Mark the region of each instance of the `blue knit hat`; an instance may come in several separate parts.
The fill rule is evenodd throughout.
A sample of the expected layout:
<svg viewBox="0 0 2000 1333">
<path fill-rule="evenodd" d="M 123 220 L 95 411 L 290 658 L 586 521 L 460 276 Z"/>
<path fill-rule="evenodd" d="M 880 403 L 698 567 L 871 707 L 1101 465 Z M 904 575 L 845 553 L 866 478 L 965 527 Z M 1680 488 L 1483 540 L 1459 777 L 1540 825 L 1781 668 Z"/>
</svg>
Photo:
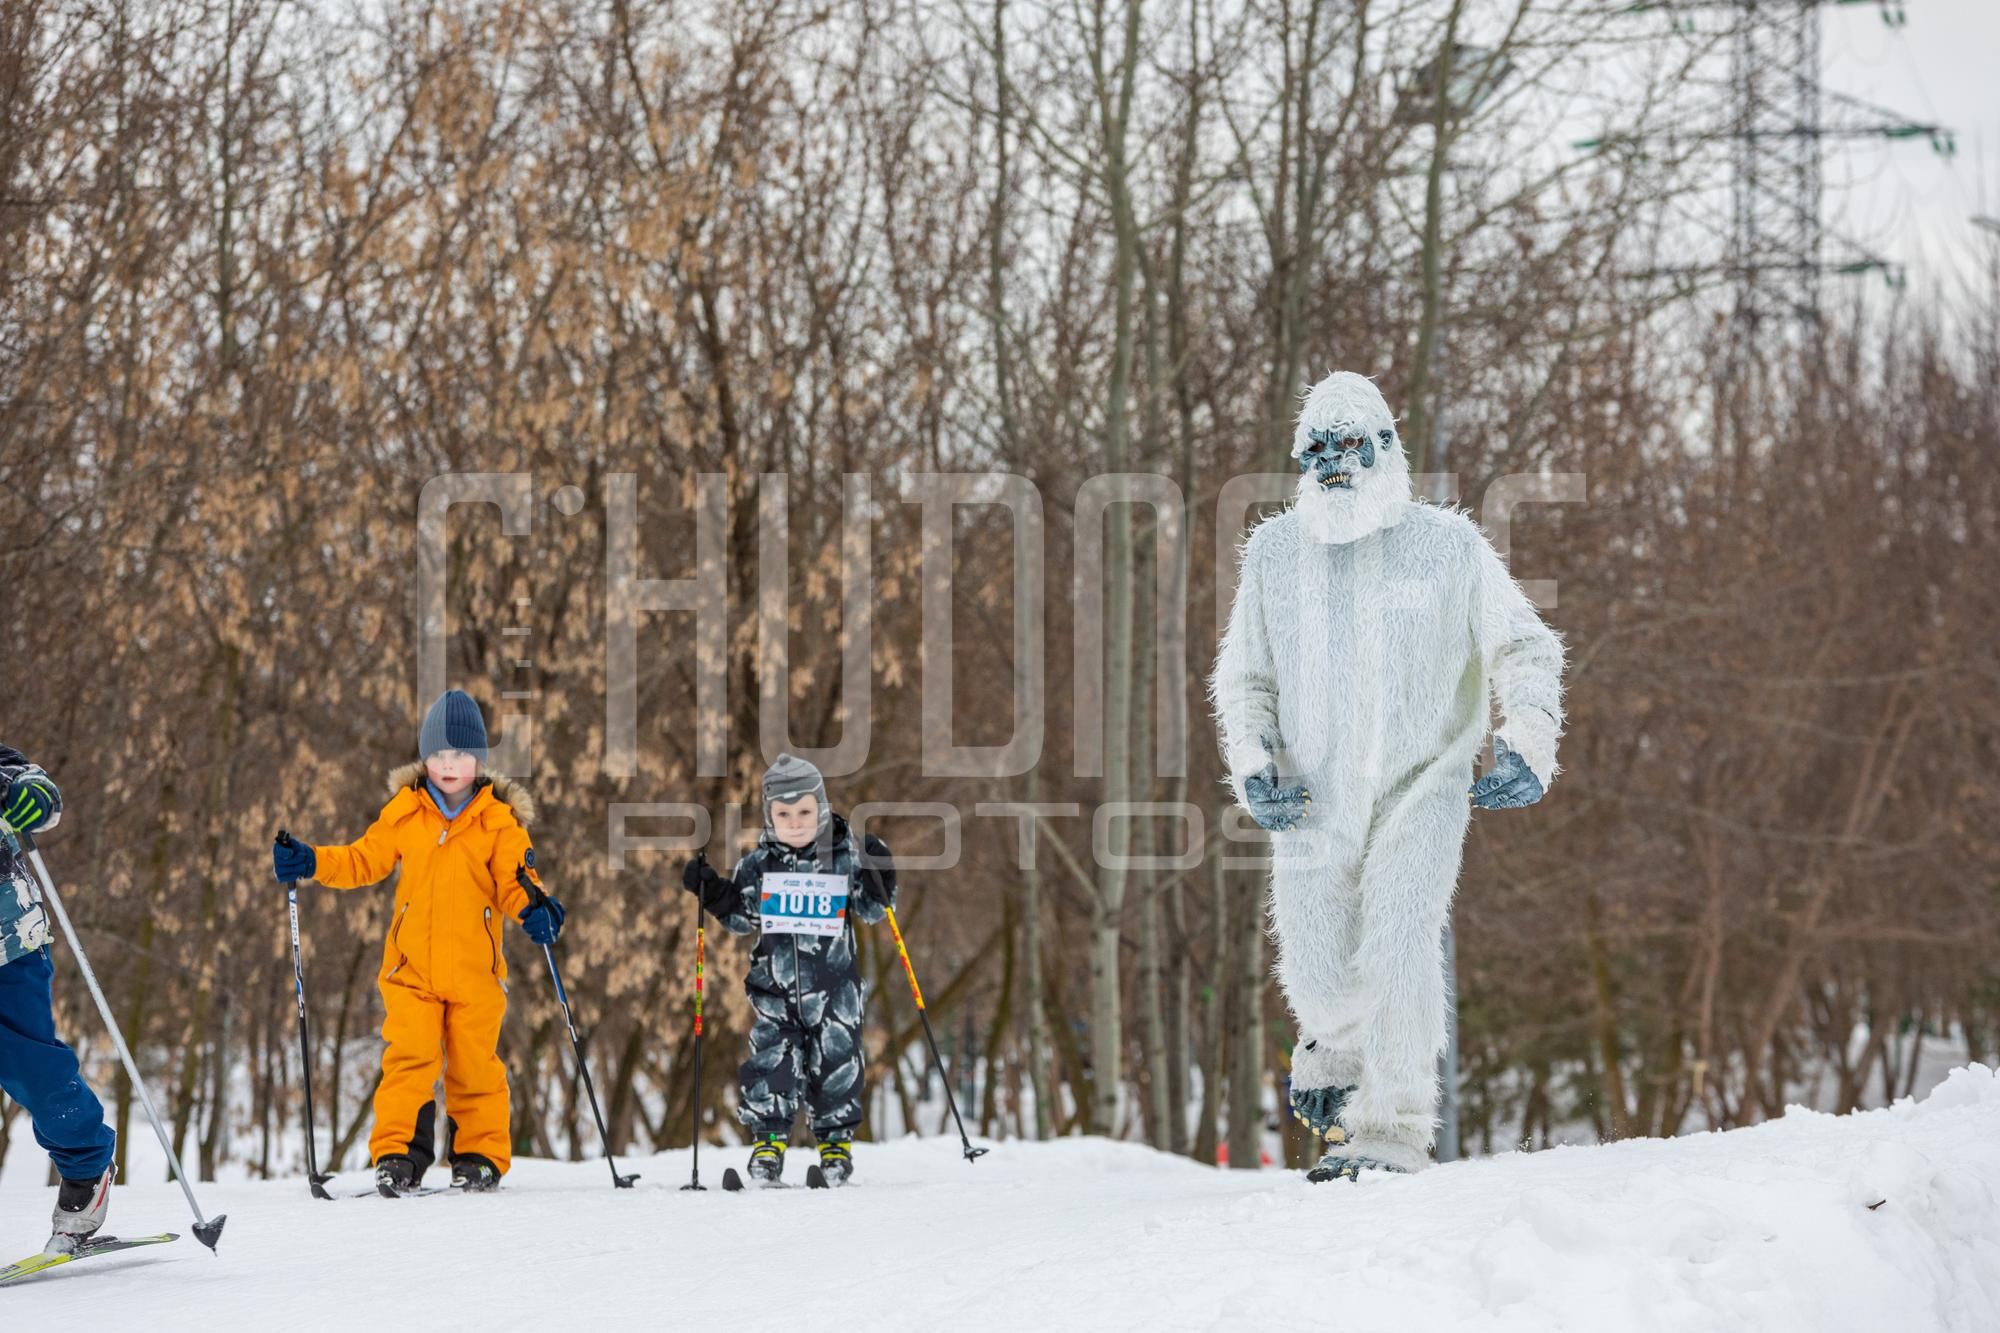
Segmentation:
<svg viewBox="0 0 2000 1333">
<path fill-rule="evenodd" d="M 470 755 L 483 764 L 488 759 L 488 741 L 482 714 L 477 703 L 463 690 L 449 689 L 437 699 L 426 714 L 420 730 L 420 758 L 427 759 L 441 750 L 456 750 Z"/>
</svg>

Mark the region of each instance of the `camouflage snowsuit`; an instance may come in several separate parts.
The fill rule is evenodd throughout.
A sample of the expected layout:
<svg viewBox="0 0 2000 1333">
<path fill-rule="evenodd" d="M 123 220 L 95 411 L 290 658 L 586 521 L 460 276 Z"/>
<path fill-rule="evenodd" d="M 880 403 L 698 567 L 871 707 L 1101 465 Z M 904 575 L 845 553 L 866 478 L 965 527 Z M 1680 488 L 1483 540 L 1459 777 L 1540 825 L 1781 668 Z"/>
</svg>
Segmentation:
<svg viewBox="0 0 2000 1333">
<path fill-rule="evenodd" d="M 854 922 L 879 923 L 894 905 L 894 877 L 887 846 L 872 836 L 866 839 L 867 870 L 859 866 L 844 818 L 832 815 L 823 841 L 794 850 L 767 830 L 756 847 L 739 861 L 730 879 L 733 889 L 718 919 L 735 935 L 760 931 L 759 886 L 765 873 L 822 873 L 846 876 L 849 886 L 846 927 L 839 936 L 762 935 L 744 985 L 754 1011 L 749 1058 L 740 1066 L 738 1118 L 755 1134 L 786 1134 L 802 1103 L 808 1108 L 815 1137 L 821 1141 L 851 1138 L 862 1119 L 864 989 L 855 960 Z"/>
<path fill-rule="evenodd" d="M 0 844 L 0 966 L 39 951 L 51 939 L 47 915 L 32 884 L 28 867 L 20 864 L 4 846 Z"/>
<path fill-rule="evenodd" d="M 49 919 L 34 886 L 33 871 L 23 858 L 17 858 L 5 843 L 0 843 L 0 966 L 40 951 L 51 939 Z M 0 744 L 0 790 L 22 772 L 41 772 L 22 753 Z"/>
</svg>

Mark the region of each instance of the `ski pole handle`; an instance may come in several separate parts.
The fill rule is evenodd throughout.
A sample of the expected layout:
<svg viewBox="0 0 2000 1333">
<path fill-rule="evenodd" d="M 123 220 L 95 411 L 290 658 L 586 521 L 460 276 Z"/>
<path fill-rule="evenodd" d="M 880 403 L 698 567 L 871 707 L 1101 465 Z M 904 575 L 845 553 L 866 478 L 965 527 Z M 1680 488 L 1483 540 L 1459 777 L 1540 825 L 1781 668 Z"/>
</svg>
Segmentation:
<svg viewBox="0 0 2000 1333">
<path fill-rule="evenodd" d="M 703 1026 L 705 955 L 705 926 L 698 924 L 697 935 L 697 952 L 694 976 L 694 1035 L 697 1040 L 701 1037 Z"/>
<path fill-rule="evenodd" d="M 276 845 L 288 848 L 295 845 L 295 841 L 286 828 L 281 827 L 278 831 L 275 840 Z M 283 881 L 289 886 L 295 886 L 297 882 L 296 878 Z M 297 942 L 297 930 L 295 917 L 293 931 L 295 945 Z M 295 896 L 295 888 L 291 889 Z M 294 915 L 296 909 L 294 904 Z"/>
<path fill-rule="evenodd" d="M 540 906 L 547 896 L 545 892 L 527 873 L 528 866 L 524 863 L 517 867 L 517 881 L 528 895 L 531 907 Z"/>
<path fill-rule="evenodd" d="M 0 818 L 0 838 L 10 850 L 19 855 L 24 856 L 34 851 L 36 845 L 32 836 L 28 831 L 15 829 L 5 818 Z"/>
<path fill-rule="evenodd" d="M 295 989 L 299 1017 L 302 1025 L 307 1021 L 307 1010 L 303 970 L 300 920 L 296 882 L 287 882 L 290 941 L 294 959 Z"/>
<path fill-rule="evenodd" d="M 898 926 L 893 908 L 888 908 L 887 919 L 895 939 L 899 955 L 911 987 L 916 1007 L 921 1011 L 925 1009 L 924 1001 L 904 939 Z"/>
</svg>

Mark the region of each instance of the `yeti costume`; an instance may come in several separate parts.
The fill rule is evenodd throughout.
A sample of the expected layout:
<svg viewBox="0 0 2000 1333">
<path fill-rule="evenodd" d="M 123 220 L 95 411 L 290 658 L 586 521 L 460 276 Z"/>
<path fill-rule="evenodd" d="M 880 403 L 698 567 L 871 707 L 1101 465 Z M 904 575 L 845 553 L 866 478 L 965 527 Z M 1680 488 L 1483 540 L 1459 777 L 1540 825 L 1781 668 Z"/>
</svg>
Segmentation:
<svg viewBox="0 0 2000 1333">
<path fill-rule="evenodd" d="M 1530 803 L 1556 777 L 1563 651 L 1470 517 L 1416 501 L 1394 421 L 1376 385 L 1356 373 L 1335 373 L 1310 389 L 1298 418 L 1293 455 L 1304 471 L 1293 506 L 1254 528 L 1242 552 L 1239 585 L 1210 686 L 1235 797 L 1273 834 L 1272 903 L 1280 980 L 1299 1028 L 1292 1073 L 1294 1109 L 1332 1145 L 1312 1178 L 1354 1177 L 1363 1168 L 1414 1171 L 1426 1165 L 1436 1126 L 1437 1065 L 1447 1032 L 1441 941 L 1469 818 L 1468 788 L 1496 696 L 1501 712 L 1494 771 L 1472 789 L 1473 803 L 1499 808 Z"/>
</svg>

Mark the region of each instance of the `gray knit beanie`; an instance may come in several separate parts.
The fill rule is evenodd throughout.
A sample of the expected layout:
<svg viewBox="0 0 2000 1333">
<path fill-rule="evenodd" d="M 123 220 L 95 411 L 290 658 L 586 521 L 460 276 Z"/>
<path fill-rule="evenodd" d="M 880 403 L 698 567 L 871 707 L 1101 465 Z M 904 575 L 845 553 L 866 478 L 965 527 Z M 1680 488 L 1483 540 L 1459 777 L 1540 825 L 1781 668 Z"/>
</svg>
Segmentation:
<svg viewBox="0 0 2000 1333">
<path fill-rule="evenodd" d="M 480 708 L 468 694 L 459 689 L 449 689 L 432 704 L 422 723 L 419 742 L 420 758 L 427 760 L 440 750 L 455 750 L 471 755 L 483 765 L 488 760 L 488 739 Z"/>
<path fill-rule="evenodd" d="M 823 835 L 828 828 L 831 814 L 822 773 L 811 762 L 782 752 L 764 776 L 762 783 L 765 829 L 773 828 L 771 806 L 774 801 L 793 802 L 810 795 L 817 797 L 818 815 L 818 832 Z"/>
</svg>

